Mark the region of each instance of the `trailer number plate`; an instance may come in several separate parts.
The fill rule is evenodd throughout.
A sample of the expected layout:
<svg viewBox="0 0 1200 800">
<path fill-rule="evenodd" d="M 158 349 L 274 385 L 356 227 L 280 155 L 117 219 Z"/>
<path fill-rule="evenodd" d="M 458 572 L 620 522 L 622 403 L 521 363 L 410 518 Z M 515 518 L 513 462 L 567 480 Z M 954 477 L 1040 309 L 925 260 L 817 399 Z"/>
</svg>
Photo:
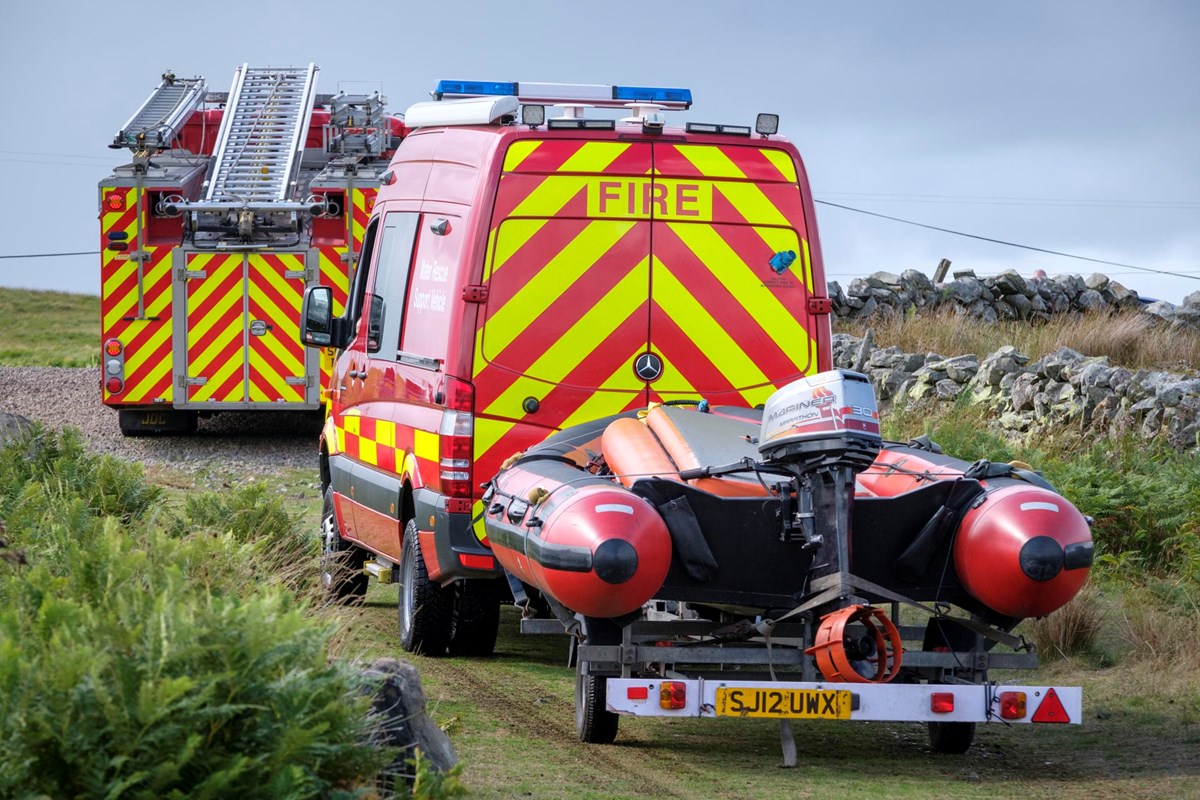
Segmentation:
<svg viewBox="0 0 1200 800">
<path fill-rule="evenodd" d="M 851 710 L 851 692 L 846 690 L 768 689 L 764 688 L 718 688 L 716 694 L 716 716 L 822 719 L 849 719 Z"/>
</svg>

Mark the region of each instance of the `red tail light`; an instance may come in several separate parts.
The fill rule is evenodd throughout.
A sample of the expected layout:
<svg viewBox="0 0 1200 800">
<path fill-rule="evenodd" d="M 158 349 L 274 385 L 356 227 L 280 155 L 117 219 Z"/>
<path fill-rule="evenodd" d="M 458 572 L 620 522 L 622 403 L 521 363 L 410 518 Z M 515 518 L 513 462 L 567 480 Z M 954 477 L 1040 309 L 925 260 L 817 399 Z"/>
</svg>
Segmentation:
<svg viewBox="0 0 1200 800">
<path fill-rule="evenodd" d="M 120 340 L 113 338 L 107 340 L 104 345 L 104 348 L 107 355 L 112 356 L 120 356 L 123 350 L 123 346 Z"/>
<path fill-rule="evenodd" d="M 439 430 L 439 456 L 441 493 L 450 498 L 469 499 L 473 497 L 472 472 L 473 426 L 474 394 L 472 384 L 448 377 L 446 388 L 446 406 Z"/>
<path fill-rule="evenodd" d="M 1000 714 L 1003 719 L 1017 720 L 1025 718 L 1027 708 L 1026 704 L 1027 700 L 1025 692 L 1016 691 L 1001 692 L 999 697 L 1000 703 Z"/>
<path fill-rule="evenodd" d="M 930 695 L 931 705 L 931 711 L 935 713 L 949 713 L 954 711 L 955 697 L 952 692 L 936 692 Z"/>
<path fill-rule="evenodd" d="M 109 212 L 119 212 L 125 210 L 125 197 L 123 193 L 115 192 L 109 192 L 105 194 L 104 203 L 105 210 Z"/>
<path fill-rule="evenodd" d="M 660 706 L 665 709 L 676 710 L 685 708 L 686 704 L 686 684 L 678 681 L 663 681 L 660 685 Z"/>
<path fill-rule="evenodd" d="M 122 391 L 123 387 L 123 383 L 121 379 L 115 377 L 111 377 L 107 379 L 105 386 L 109 394 L 116 394 Z"/>
</svg>

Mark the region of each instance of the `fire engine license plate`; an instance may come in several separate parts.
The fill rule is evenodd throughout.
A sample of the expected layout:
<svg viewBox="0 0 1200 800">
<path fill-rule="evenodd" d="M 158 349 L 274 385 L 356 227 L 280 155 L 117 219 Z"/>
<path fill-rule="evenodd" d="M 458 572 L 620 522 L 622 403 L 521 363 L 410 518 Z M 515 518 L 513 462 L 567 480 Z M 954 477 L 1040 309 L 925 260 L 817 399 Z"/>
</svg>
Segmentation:
<svg viewBox="0 0 1200 800">
<path fill-rule="evenodd" d="M 716 695 L 716 716 L 828 719 L 849 719 L 851 710 L 851 692 L 847 690 L 824 690 L 745 688 L 718 688 Z"/>
</svg>

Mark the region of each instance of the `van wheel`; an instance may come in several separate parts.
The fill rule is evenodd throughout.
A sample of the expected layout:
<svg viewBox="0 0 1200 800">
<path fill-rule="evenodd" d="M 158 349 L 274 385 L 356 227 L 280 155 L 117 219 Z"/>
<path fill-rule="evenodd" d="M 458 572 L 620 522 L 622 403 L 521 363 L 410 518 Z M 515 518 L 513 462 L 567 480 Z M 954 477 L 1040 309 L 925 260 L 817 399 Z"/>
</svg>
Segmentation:
<svg viewBox="0 0 1200 800">
<path fill-rule="evenodd" d="M 499 624 L 500 601 L 499 582 L 493 579 L 463 579 L 454 584 L 455 598 L 449 644 L 449 655 L 483 657 L 490 656 L 494 653 Z"/>
<path fill-rule="evenodd" d="M 320 564 L 320 580 L 326 596 L 332 602 L 351 604 L 360 603 L 365 595 L 369 578 L 362 570 L 368 555 L 367 551 L 342 538 L 334 508 L 332 486 L 328 486 L 324 492 L 321 526 L 322 550 Z"/>
<path fill-rule="evenodd" d="M 400 644 L 406 652 L 430 656 L 440 656 L 444 654 L 450 638 L 452 593 L 429 580 L 414 520 L 409 520 L 405 528 L 401 554 L 398 610 Z"/>
<path fill-rule="evenodd" d="M 976 727 L 975 723 L 967 722 L 928 722 L 931 748 L 935 753 L 957 755 L 966 753 L 972 745 Z"/>
</svg>

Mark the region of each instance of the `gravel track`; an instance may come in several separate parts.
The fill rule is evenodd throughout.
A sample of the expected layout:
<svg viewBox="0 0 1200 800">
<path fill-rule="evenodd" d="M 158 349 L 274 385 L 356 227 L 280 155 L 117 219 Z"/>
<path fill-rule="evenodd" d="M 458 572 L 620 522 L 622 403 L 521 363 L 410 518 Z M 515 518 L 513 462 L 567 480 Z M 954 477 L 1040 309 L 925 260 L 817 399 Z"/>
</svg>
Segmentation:
<svg viewBox="0 0 1200 800">
<path fill-rule="evenodd" d="M 0 367 L 0 411 L 21 415 L 53 429 L 72 427 L 80 429 L 90 451 L 148 464 L 164 465 L 193 471 L 212 468 L 266 471 L 293 468 L 316 468 L 321 418 L 319 412 L 225 412 L 199 421 L 198 432 L 189 436 L 158 436 L 127 438 L 120 433 L 116 412 L 101 403 L 98 368 Z"/>
</svg>

